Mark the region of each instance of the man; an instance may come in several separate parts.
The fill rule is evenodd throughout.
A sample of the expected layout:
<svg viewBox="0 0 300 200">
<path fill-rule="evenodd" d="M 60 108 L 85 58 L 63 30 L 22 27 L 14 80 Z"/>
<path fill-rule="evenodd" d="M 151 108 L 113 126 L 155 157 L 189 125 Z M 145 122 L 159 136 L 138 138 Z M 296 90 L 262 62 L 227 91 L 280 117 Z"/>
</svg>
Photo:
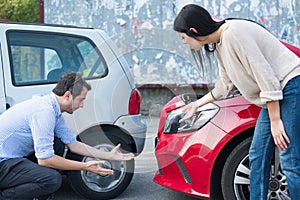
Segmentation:
<svg viewBox="0 0 300 200">
<path fill-rule="evenodd" d="M 85 163 L 66 159 L 61 156 L 64 148 L 61 144 L 64 143 L 70 151 L 79 155 L 109 160 L 130 160 L 135 156 L 131 153 L 125 154 L 119 153 L 120 144 L 118 145 L 110 152 L 103 152 L 76 140 L 76 136 L 67 125 L 62 115 L 63 111 L 71 114 L 77 109 L 82 107 L 87 94 L 91 87 L 82 77 L 79 73 L 70 73 L 61 77 L 58 83 L 49 95 L 34 97 L 31 99 L 20 103 L 10 108 L 0 116 L 0 199 L 31 199 L 35 198 L 42 199 L 46 199 L 52 194 L 59 189 L 62 180 L 60 173 L 55 169 L 64 170 L 84 170 L 103 175 L 109 174 L 113 174 L 112 170 L 99 167 L 104 161 L 90 161 Z M 37 163 L 32 161 L 31 157 L 36 157 Z"/>
</svg>

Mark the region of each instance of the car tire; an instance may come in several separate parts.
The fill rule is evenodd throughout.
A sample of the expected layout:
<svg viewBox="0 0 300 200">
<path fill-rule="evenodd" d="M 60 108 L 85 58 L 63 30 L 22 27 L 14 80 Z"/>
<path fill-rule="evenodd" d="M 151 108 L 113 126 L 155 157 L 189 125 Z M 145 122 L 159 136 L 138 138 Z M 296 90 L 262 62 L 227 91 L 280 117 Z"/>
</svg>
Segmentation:
<svg viewBox="0 0 300 200">
<path fill-rule="evenodd" d="M 223 196 L 225 200 L 235 200 L 233 199 L 241 200 L 245 200 L 250 198 L 249 188 L 250 182 L 250 167 L 248 158 L 250 145 L 251 145 L 252 137 L 249 137 L 235 147 L 228 157 L 225 163 L 222 173 L 221 181 L 221 185 Z M 249 184 L 241 184 L 235 185 L 235 178 L 237 178 Z"/>
<path fill-rule="evenodd" d="M 222 173 L 221 181 L 221 185 L 223 196 L 225 200 L 235 200 L 233 199 L 241 200 L 245 200 L 250 199 L 250 173 L 249 152 L 250 144 L 251 146 L 252 137 L 249 137 L 235 147 L 228 157 L 225 163 Z M 270 179 L 269 186 L 268 195 L 267 199 L 281 199 L 290 200 L 287 182 L 286 177 L 283 173 L 280 167 L 279 157 L 278 153 L 278 149 L 275 149 L 271 164 Z"/>
<path fill-rule="evenodd" d="M 133 159 L 128 161 L 105 161 L 105 164 L 102 165 L 103 168 L 109 168 L 114 170 L 114 175 L 104 175 L 104 176 L 85 171 L 68 171 L 67 175 L 73 190 L 85 198 L 93 200 L 110 199 L 114 198 L 118 196 L 127 188 L 131 181 L 134 173 L 135 163 Z M 100 139 L 101 143 L 93 146 L 104 151 L 109 151 L 113 149 L 116 145 L 120 143 L 122 150 L 127 152 L 131 150 L 127 142 L 123 139 L 113 135 L 107 136 L 109 137 L 104 136 Z M 96 159 L 92 158 L 84 157 L 72 154 L 69 153 L 67 157 L 73 159 L 84 162 L 90 161 Z M 98 137 L 95 141 L 99 141 Z"/>
</svg>

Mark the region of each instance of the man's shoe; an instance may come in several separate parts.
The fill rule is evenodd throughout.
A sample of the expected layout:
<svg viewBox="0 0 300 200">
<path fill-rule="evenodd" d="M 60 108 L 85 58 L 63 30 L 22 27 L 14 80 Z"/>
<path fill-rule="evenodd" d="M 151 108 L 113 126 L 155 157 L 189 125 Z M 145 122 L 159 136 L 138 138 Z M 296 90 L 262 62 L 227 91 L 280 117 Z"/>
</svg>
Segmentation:
<svg viewBox="0 0 300 200">
<path fill-rule="evenodd" d="M 55 200 L 55 198 L 54 194 L 52 194 L 45 200 Z"/>
<path fill-rule="evenodd" d="M 40 198 L 33 198 L 33 200 L 55 200 L 54 194 L 51 194 L 51 195 L 46 198 L 46 199 L 42 197 Z"/>
</svg>

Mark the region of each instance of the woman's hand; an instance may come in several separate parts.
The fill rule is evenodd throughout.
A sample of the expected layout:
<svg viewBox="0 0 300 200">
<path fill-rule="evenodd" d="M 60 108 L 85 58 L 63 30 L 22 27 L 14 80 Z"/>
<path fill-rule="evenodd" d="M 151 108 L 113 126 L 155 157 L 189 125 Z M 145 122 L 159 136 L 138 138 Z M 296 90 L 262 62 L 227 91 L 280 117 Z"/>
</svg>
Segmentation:
<svg viewBox="0 0 300 200">
<path fill-rule="evenodd" d="M 267 102 L 267 106 L 270 120 L 271 131 L 274 141 L 274 142 L 276 145 L 280 150 L 285 150 L 287 147 L 287 143 L 290 143 L 290 141 L 285 131 L 283 123 L 281 119 L 280 112 L 280 108 L 279 101 L 269 101 L 271 102 Z"/>
<path fill-rule="evenodd" d="M 198 108 L 197 102 L 195 101 L 185 106 L 185 108 L 181 111 L 186 113 L 183 118 L 179 120 L 179 123 L 184 122 L 186 120 L 191 118 L 196 112 Z"/>
<path fill-rule="evenodd" d="M 186 113 L 183 118 L 179 120 L 179 124 L 180 123 L 186 120 L 191 118 L 196 112 L 198 108 L 210 102 L 214 101 L 214 98 L 212 97 L 212 93 L 208 93 L 201 98 L 195 101 L 190 103 L 191 104 L 186 105 L 182 111 Z M 220 98 L 218 95 L 216 98 Z"/>
<path fill-rule="evenodd" d="M 290 141 L 284 129 L 283 123 L 281 119 L 277 119 L 279 120 L 275 120 L 271 121 L 271 130 L 274 141 L 277 147 L 281 150 L 285 150 L 287 147 L 287 143 L 290 143 Z"/>
<path fill-rule="evenodd" d="M 134 158 L 134 154 L 132 153 L 123 153 L 119 151 L 119 150 L 121 146 L 121 144 L 119 144 L 114 148 L 112 149 L 110 153 L 111 153 L 111 160 L 117 160 L 121 161 L 126 160 L 130 160 Z"/>
</svg>

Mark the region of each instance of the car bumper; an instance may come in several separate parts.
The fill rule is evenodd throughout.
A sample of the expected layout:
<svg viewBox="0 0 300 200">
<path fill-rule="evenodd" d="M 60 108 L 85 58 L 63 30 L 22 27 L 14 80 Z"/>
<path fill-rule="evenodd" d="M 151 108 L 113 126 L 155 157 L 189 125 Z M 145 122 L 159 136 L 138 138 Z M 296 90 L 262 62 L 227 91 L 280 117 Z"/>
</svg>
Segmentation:
<svg viewBox="0 0 300 200">
<path fill-rule="evenodd" d="M 129 115 L 123 116 L 117 119 L 114 124 L 115 125 L 121 128 L 127 132 L 133 139 L 136 145 L 136 149 L 138 154 L 142 152 L 143 148 L 144 148 L 146 135 L 147 127 L 142 118 L 140 114 L 138 115 Z"/>
<path fill-rule="evenodd" d="M 159 168 L 154 177 L 153 181 L 163 186 L 194 196 L 207 199 L 210 197 L 210 179 L 214 162 L 216 158 L 217 152 L 219 150 L 217 146 L 224 137 L 226 137 L 226 133 L 211 123 L 209 123 L 201 129 L 197 131 L 189 133 L 161 134 L 160 138 L 157 141 L 157 145 L 155 150 L 155 154 Z"/>
</svg>

